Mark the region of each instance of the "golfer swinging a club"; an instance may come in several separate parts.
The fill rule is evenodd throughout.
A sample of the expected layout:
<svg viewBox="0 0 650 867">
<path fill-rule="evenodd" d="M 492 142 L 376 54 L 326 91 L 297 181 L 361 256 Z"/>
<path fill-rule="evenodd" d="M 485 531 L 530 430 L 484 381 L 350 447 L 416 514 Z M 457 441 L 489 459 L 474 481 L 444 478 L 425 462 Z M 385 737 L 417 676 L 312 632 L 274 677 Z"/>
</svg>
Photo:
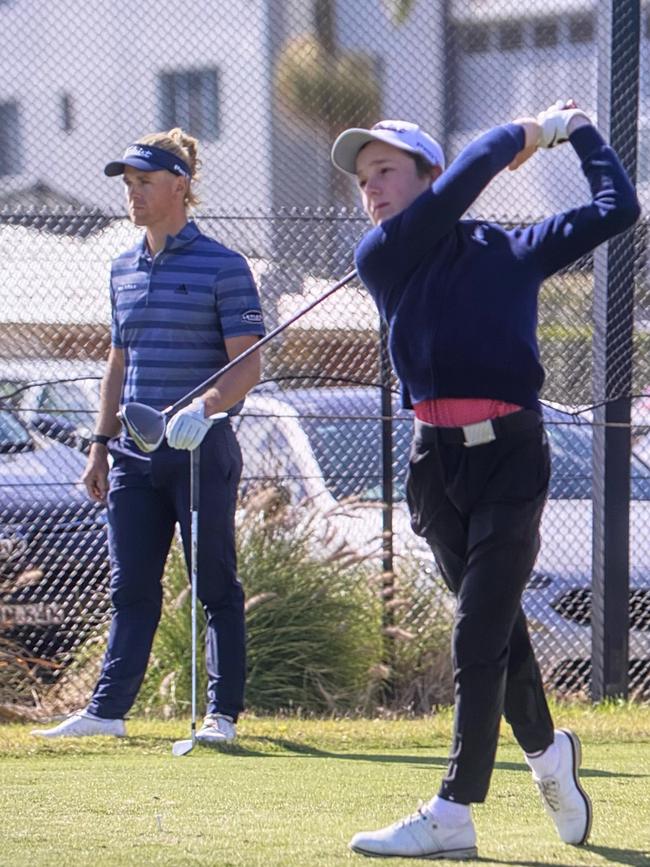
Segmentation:
<svg viewBox="0 0 650 867">
<path fill-rule="evenodd" d="M 573 731 L 554 730 L 520 602 L 538 551 L 540 521 L 549 483 L 549 456 L 538 396 L 544 378 L 536 340 L 537 296 L 543 280 L 635 223 L 640 213 L 636 195 L 618 159 L 583 112 L 572 103 L 560 102 L 538 116 L 496 127 L 469 145 L 446 171 L 441 146 L 414 123 L 384 120 L 369 130 L 349 128 L 333 145 L 332 160 L 339 169 L 356 177 L 364 208 L 374 226 L 360 241 L 355 256 L 357 271 L 389 326 L 391 358 L 402 387 L 405 405 L 414 409 L 415 427 L 406 486 L 413 529 L 428 541 L 444 579 L 458 599 L 453 634 L 455 697 L 454 731 L 447 772 L 436 795 L 412 815 L 381 830 L 356 833 L 349 846 L 365 855 L 462 859 L 478 855 L 470 804 L 485 801 L 494 764 L 501 717 L 504 713 L 523 751 L 546 808 L 562 841 L 579 846 L 587 840 L 591 825 L 591 804 L 579 781 L 580 743 Z M 568 141 L 573 146 L 591 191 L 590 202 L 536 224 L 510 230 L 496 224 L 460 219 L 491 179 L 508 166 L 515 169 L 537 150 Z"/>
<path fill-rule="evenodd" d="M 144 454 L 126 432 L 120 434 L 117 416 L 121 403 L 138 402 L 161 410 L 181 398 L 231 359 L 253 346 L 264 333 L 258 293 L 245 258 L 203 234 L 187 213 L 197 201 L 193 187 L 198 175 L 198 141 L 179 129 L 148 135 L 127 148 L 122 158 L 106 165 L 105 175 L 123 177 L 129 216 L 134 224 L 146 230 L 141 242 L 115 259 L 111 270 L 112 344 L 102 387 L 100 411 L 84 476 L 88 494 L 108 508 L 112 619 L 102 670 L 88 706 L 52 729 L 33 732 L 46 737 L 126 734 L 124 719 L 133 704 L 144 677 L 161 610 L 163 570 L 176 524 L 180 525 L 186 561 L 190 562 L 190 451 L 201 448 L 198 523 L 197 593 L 207 619 L 206 654 L 208 681 L 206 716 L 195 739 L 208 743 L 233 741 L 243 701 L 245 670 L 244 594 L 236 572 L 234 514 L 242 457 L 229 421 L 260 376 L 259 352 L 253 353 L 167 422 L 166 439 L 152 454 Z M 114 460 L 109 474 L 108 451 Z"/>
</svg>

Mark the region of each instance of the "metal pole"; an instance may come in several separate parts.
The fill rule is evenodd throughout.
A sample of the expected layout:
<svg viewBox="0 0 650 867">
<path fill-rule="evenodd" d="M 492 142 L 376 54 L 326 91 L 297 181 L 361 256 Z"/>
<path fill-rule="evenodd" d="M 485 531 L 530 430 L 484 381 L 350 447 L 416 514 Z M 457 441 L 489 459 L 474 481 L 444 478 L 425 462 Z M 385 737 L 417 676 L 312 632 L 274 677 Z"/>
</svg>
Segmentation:
<svg viewBox="0 0 650 867">
<path fill-rule="evenodd" d="M 174 756 L 183 756 L 192 751 L 196 742 L 197 671 L 197 617 L 196 612 L 197 604 L 198 568 L 198 538 L 200 471 L 200 446 L 192 450 L 190 457 L 190 505 L 191 511 L 190 536 L 190 561 L 189 565 L 191 589 L 191 731 L 189 739 L 176 741 L 173 745 L 172 752 Z"/>
<path fill-rule="evenodd" d="M 391 675 L 384 685 L 384 689 L 387 699 L 392 693 L 392 673 L 394 671 L 395 653 L 394 638 L 389 631 L 394 625 L 394 610 L 392 606 L 395 593 L 393 530 L 393 422 L 391 387 L 392 378 L 388 349 L 388 331 L 386 323 L 382 320 L 380 324 L 379 360 L 381 391 L 381 407 L 382 421 L 381 430 L 382 480 L 382 499 L 383 503 L 382 516 L 382 620 L 384 655 L 384 662 L 391 672 Z"/>
<path fill-rule="evenodd" d="M 634 232 L 627 232 L 597 250 L 594 257 L 594 284 L 593 403 L 606 402 L 594 412 L 593 457 L 593 550 L 592 629 L 592 671 L 591 694 L 594 701 L 609 697 L 626 697 L 628 689 L 629 572 L 630 425 L 630 397 L 632 385 L 634 279 Z M 611 4 L 600 4 L 598 114 L 599 126 L 621 158 L 634 183 L 636 177 L 639 76 L 640 12 L 639 0 L 612 0 Z"/>
<path fill-rule="evenodd" d="M 191 644 L 192 648 L 191 687 L 191 740 L 194 745 L 196 734 L 197 702 L 197 655 L 198 649 L 197 616 L 198 562 L 199 514 L 200 480 L 200 445 L 191 451 L 190 486 L 191 503 L 192 507 L 191 516 Z"/>
</svg>

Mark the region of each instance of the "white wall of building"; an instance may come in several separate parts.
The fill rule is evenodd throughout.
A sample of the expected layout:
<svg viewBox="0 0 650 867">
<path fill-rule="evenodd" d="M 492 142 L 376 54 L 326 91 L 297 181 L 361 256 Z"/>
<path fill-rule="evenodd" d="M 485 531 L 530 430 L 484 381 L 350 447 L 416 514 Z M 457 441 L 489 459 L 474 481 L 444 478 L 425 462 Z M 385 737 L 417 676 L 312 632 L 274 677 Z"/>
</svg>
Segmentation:
<svg viewBox="0 0 650 867">
<path fill-rule="evenodd" d="M 121 155 L 126 145 L 140 136 L 160 129 L 156 76 L 161 72 L 215 66 L 219 72 L 220 102 L 220 134 L 216 141 L 202 144 L 203 173 L 202 196 L 204 207 L 217 212 L 241 210 L 243 203 L 254 212 L 270 208 L 269 89 L 268 60 L 265 49 L 268 26 L 265 0 L 196 0 L 181 6 L 168 0 L 108 0 L 88 4 L 58 0 L 17 0 L 0 8 L 0 31 L 3 35 L 0 62 L 0 101 L 18 100 L 21 108 L 21 130 L 24 143 L 23 170 L 19 175 L 2 177 L 2 188 L 8 191 L 42 180 L 69 195 L 110 212 L 123 210 L 121 183 L 103 176 L 104 163 Z M 64 91 L 72 97 L 75 129 L 68 134 L 61 129 L 59 100 Z"/>
<path fill-rule="evenodd" d="M 220 132 L 215 142 L 202 141 L 203 179 L 201 186 L 202 210 L 217 213 L 267 213 L 279 204 L 310 207 L 329 204 L 328 135 L 305 126 L 272 121 L 273 61 L 286 38 L 308 32 L 312 26 L 311 2 L 295 0 L 195 0 L 181 7 L 170 0 L 99 0 L 91 4 L 61 0 L 14 0 L 0 5 L 0 101 L 17 100 L 21 107 L 22 172 L 0 177 L 0 192 L 10 192 L 42 180 L 65 194 L 110 213 L 123 213 L 121 182 L 103 177 L 103 166 L 139 135 L 160 129 L 157 82 L 159 73 L 216 66 L 219 72 Z M 513 0 L 453 0 L 449 6 L 454 22 L 493 27 L 489 50 L 459 55 L 455 81 L 445 62 L 442 0 L 416 0 L 406 23 L 395 25 L 383 0 L 338 0 L 336 7 L 337 40 L 344 49 L 367 52 L 375 60 L 383 82 L 383 116 L 416 119 L 444 143 L 450 159 L 478 131 L 521 114 L 537 112 L 557 97 L 573 96 L 594 114 L 596 106 L 597 52 L 595 40 L 582 45 L 567 43 L 568 16 L 599 8 L 592 0 L 531 0 L 524 6 Z M 518 201 L 512 202 L 513 179 L 499 179 L 480 202 L 482 211 L 498 217 L 508 210 L 541 215 L 582 195 L 582 182 L 569 153 L 532 161 L 517 177 Z M 530 34 L 531 21 L 554 15 L 560 24 L 561 39 L 557 46 L 542 50 L 527 40 L 520 50 L 504 51 L 498 44 L 495 28 L 505 21 L 524 20 Z M 641 117 L 650 122 L 649 32 L 642 32 Z M 74 125 L 71 133 L 61 130 L 60 98 L 66 92 L 72 99 Z M 443 129 L 445 99 L 453 102 L 455 129 Z M 650 149 L 646 139 L 640 158 L 647 162 Z M 639 177 L 647 181 L 650 170 L 642 163 Z M 284 135 L 290 143 L 279 147 L 278 138 Z"/>
<path fill-rule="evenodd" d="M 415 2 L 407 21 L 397 25 L 390 16 L 387 5 L 373 0 L 349 0 L 340 4 L 339 17 L 340 40 L 344 47 L 362 50 L 377 58 L 382 74 L 384 104 L 382 112 L 384 118 L 411 119 L 418 122 L 435 136 L 444 139 L 444 131 L 441 127 L 446 81 L 444 58 L 443 4 L 437 0 L 430 2 Z"/>
</svg>

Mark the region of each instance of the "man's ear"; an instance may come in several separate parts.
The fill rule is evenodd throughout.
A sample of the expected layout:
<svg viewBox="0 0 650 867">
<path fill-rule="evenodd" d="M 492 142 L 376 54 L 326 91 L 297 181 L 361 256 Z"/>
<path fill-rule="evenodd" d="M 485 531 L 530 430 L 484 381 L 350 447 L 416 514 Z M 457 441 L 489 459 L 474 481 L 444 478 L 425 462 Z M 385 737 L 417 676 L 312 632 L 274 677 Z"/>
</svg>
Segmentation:
<svg viewBox="0 0 650 867">
<path fill-rule="evenodd" d="M 431 167 L 431 182 L 433 183 L 442 174 L 443 170 L 441 166 L 437 165 Z"/>
<path fill-rule="evenodd" d="M 190 179 L 184 176 L 179 175 L 176 176 L 177 184 L 177 191 L 180 195 L 184 201 L 189 194 L 190 184 Z"/>
</svg>

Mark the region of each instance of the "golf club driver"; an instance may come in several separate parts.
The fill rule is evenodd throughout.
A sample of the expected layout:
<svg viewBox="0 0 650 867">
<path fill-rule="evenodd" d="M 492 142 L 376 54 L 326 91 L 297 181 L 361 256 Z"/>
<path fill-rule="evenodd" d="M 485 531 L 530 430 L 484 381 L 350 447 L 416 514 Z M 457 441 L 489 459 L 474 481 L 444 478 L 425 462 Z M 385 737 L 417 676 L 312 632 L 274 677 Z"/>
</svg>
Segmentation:
<svg viewBox="0 0 650 867">
<path fill-rule="evenodd" d="M 191 451 L 190 468 L 191 527 L 190 559 L 191 587 L 191 727 L 190 738 L 174 742 L 171 753 L 175 756 L 183 756 L 190 752 L 194 747 L 196 740 L 197 670 L 197 610 L 198 562 L 198 533 L 199 499 L 200 445 Z"/>
<path fill-rule="evenodd" d="M 356 270 L 352 270 L 313 301 L 301 309 L 289 319 L 276 327 L 252 346 L 234 358 L 204 381 L 162 412 L 144 404 L 131 402 L 121 405 L 118 417 L 139 449 L 146 453 L 155 451 L 163 441 L 167 422 L 176 412 L 188 405 L 222 376 L 236 365 L 264 346 L 282 332 L 357 276 Z"/>
</svg>

